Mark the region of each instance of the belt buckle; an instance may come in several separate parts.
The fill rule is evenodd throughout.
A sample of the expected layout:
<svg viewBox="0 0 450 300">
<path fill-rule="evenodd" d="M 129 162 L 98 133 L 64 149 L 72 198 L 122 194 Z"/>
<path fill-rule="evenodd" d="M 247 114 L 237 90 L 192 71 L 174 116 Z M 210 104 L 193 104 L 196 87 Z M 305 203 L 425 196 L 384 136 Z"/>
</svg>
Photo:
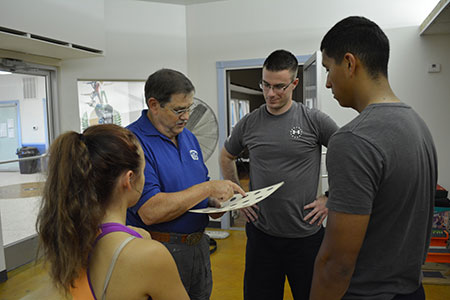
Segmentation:
<svg viewBox="0 0 450 300">
<path fill-rule="evenodd" d="M 203 235 L 203 232 L 195 232 L 188 235 L 187 234 L 186 240 L 186 244 L 190 246 L 191 246 L 195 245 L 199 243 Z"/>
</svg>

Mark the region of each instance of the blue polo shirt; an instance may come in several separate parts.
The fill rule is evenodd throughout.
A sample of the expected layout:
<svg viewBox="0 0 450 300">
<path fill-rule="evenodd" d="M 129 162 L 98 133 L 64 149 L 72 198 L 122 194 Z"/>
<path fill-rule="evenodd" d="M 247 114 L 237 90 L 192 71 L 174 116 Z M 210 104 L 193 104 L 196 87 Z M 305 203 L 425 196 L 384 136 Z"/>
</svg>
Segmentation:
<svg viewBox="0 0 450 300">
<path fill-rule="evenodd" d="M 136 205 L 127 210 L 127 224 L 139 227 L 153 231 L 183 233 L 190 233 L 203 230 L 207 225 L 209 220 L 208 215 L 187 212 L 172 221 L 146 226 L 137 213 L 140 207 L 149 199 L 160 192 L 169 193 L 178 192 L 186 189 L 192 186 L 209 180 L 207 167 L 204 163 L 200 146 L 196 138 L 190 131 L 185 128 L 177 137 L 178 141 L 178 149 L 175 145 L 169 138 L 159 132 L 150 121 L 147 116 L 147 110 L 143 110 L 140 118 L 136 121 L 128 126 L 127 128 L 133 132 L 140 142 L 144 153 L 146 162 L 144 171 L 145 175 L 145 182 L 141 198 Z M 207 207 L 208 199 L 205 199 L 193 208 L 203 208 Z"/>
</svg>

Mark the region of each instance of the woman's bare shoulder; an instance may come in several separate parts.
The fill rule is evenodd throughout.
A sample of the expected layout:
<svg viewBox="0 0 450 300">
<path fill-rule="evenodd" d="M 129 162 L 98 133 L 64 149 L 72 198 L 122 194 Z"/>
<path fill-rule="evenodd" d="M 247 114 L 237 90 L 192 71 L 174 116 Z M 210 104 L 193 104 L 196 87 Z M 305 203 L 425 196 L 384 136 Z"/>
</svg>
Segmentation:
<svg viewBox="0 0 450 300">
<path fill-rule="evenodd" d="M 170 263 L 174 260 L 171 255 L 165 246 L 161 243 L 157 241 L 149 239 L 135 239 L 132 244 L 128 250 L 126 254 L 128 260 L 130 260 L 130 263 L 135 263 L 143 266 L 150 265 L 154 268 L 159 265 L 164 264 Z"/>
<path fill-rule="evenodd" d="M 135 239 L 130 246 L 124 258 L 127 272 L 130 276 L 126 279 L 138 289 L 142 288 L 154 299 L 166 300 L 173 299 L 188 300 L 189 298 L 183 286 L 174 260 L 172 256 L 165 246 L 158 241 L 145 239 Z"/>
</svg>

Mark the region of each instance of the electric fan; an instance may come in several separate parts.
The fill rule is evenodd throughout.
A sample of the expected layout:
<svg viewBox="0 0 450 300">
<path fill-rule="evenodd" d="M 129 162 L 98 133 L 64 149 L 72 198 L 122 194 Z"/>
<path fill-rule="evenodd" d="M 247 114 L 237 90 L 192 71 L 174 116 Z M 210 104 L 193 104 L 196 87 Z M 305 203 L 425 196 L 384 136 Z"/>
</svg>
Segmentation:
<svg viewBox="0 0 450 300">
<path fill-rule="evenodd" d="M 203 156 L 205 162 L 208 160 L 215 150 L 218 140 L 218 122 L 216 117 L 212 109 L 203 101 L 197 98 L 194 98 L 194 108 L 190 115 L 189 119 L 185 127 L 192 132 L 197 138 L 201 148 Z"/>
</svg>

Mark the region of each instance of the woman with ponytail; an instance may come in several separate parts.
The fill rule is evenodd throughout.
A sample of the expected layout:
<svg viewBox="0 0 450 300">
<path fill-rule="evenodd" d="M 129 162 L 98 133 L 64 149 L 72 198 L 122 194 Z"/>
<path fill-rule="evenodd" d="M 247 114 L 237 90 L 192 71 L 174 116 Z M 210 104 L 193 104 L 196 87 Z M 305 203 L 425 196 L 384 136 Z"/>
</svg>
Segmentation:
<svg viewBox="0 0 450 300">
<path fill-rule="evenodd" d="M 49 273 L 55 284 L 67 294 L 71 293 L 74 299 L 151 299 L 156 300 L 189 299 L 181 282 L 174 260 L 166 248 L 157 241 L 153 241 L 145 230 L 125 226 L 127 208 L 134 205 L 139 199 L 144 183 L 144 156 L 138 141 L 131 132 L 117 125 L 106 124 L 89 127 L 83 134 L 68 132 L 58 137 L 53 143 L 50 149 L 48 177 L 45 185 L 42 202 L 37 221 L 37 229 L 46 262 L 50 263 Z"/>
</svg>

